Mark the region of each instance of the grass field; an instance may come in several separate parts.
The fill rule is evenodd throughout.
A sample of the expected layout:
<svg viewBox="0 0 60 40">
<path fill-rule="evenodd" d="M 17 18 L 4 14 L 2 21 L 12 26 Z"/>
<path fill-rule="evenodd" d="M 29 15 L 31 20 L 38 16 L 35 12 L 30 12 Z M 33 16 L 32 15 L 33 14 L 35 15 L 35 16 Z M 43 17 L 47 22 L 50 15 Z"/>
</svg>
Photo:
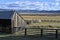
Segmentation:
<svg viewBox="0 0 60 40">
<path fill-rule="evenodd" d="M 32 25 L 41 26 L 49 26 L 47 25 L 56 26 L 60 26 L 60 23 L 52 22 L 41 22 L 39 23 L 31 23 L 30 25 L 34 26 Z"/>
<path fill-rule="evenodd" d="M 26 20 L 40 20 L 38 19 L 45 20 L 60 20 L 60 16 L 21 16 Z"/>
<path fill-rule="evenodd" d="M 0 34 L 0 40 L 60 40 L 60 32 L 59 30 L 58 37 L 59 38 L 55 38 L 55 30 L 44 30 L 43 37 L 41 37 L 40 33 L 40 29 L 28 29 L 27 31 L 27 35 L 25 37 L 24 32 L 24 30 L 19 32 L 17 32 L 13 34 Z"/>
<path fill-rule="evenodd" d="M 60 21 L 60 16 L 21 16 L 26 20 L 51 20 Z M 27 26 L 41 26 L 39 27 L 44 26 L 46 26 L 44 27 L 51 25 L 53 27 L 58 27 L 59 29 L 60 25 L 60 22 L 42 22 L 38 23 L 32 23 Z"/>
<path fill-rule="evenodd" d="M 58 38 L 55 38 L 55 30 L 47 30 L 49 31 L 45 30 L 44 29 L 43 37 L 41 37 L 40 33 L 40 29 L 36 30 L 37 29 L 28 29 L 27 32 L 27 36 L 24 35 L 24 30 L 13 34 L 3 34 L 1 35 L 0 33 L 0 40 L 60 40 L 60 33 L 59 31 Z"/>
</svg>

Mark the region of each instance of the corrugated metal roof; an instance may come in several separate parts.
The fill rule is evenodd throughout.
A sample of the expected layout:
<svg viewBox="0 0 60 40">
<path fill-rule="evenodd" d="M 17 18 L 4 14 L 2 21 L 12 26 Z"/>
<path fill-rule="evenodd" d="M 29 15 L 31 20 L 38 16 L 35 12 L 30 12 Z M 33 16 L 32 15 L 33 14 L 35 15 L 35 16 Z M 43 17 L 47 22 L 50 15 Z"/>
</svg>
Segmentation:
<svg viewBox="0 0 60 40">
<path fill-rule="evenodd" d="M 13 17 L 14 11 L 10 10 L 11 11 L 0 11 L 0 19 L 11 19 L 12 15 Z"/>
</svg>

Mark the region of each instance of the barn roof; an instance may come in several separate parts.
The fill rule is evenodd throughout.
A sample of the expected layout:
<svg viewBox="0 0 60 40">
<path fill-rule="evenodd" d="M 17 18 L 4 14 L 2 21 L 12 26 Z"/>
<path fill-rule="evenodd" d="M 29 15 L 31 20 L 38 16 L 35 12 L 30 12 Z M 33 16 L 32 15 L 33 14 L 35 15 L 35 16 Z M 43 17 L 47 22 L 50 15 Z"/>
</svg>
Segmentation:
<svg viewBox="0 0 60 40">
<path fill-rule="evenodd" d="M 8 11 L 0 11 L 0 19 L 11 19 L 12 15 L 13 17 L 14 11 L 10 10 Z"/>
</svg>

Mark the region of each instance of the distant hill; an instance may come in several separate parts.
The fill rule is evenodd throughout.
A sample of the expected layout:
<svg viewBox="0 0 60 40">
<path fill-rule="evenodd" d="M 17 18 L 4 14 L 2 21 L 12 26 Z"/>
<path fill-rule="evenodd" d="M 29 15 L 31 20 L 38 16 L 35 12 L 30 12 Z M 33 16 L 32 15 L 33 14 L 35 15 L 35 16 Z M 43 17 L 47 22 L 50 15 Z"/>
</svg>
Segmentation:
<svg viewBox="0 0 60 40">
<path fill-rule="evenodd" d="M 51 11 L 41 10 L 43 11 L 35 10 L 19 10 L 16 12 L 25 13 L 60 13 L 60 10 L 55 11 Z"/>
<path fill-rule="evenodd" d="M 17 11 L 19 13 L 35 13 L 33 14 L 38 13 L 50 13 L 48 14 L 53 13 L 59 13 L 60 15 L 60 10 L 49 10 L 51 11 L 45 10 L 14 10 Z M 7 11 L 12 10 L 14 9 L 0 9 L 0 11 Z"/>
</svg>

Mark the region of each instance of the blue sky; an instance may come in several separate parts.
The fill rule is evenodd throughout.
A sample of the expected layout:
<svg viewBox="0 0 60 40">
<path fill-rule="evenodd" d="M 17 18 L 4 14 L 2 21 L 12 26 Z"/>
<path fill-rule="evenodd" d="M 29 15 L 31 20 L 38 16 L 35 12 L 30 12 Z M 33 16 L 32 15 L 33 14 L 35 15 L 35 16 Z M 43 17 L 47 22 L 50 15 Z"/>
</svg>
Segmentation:
<svg viewBox="0 0 60 40">
<path fill-rule="evenodd" d="M 60 0 L 0 0 L 0 9 L 16 9 L 19 10 L 17 9 L 28 10 L 60 10 Z"/>
</svg>

